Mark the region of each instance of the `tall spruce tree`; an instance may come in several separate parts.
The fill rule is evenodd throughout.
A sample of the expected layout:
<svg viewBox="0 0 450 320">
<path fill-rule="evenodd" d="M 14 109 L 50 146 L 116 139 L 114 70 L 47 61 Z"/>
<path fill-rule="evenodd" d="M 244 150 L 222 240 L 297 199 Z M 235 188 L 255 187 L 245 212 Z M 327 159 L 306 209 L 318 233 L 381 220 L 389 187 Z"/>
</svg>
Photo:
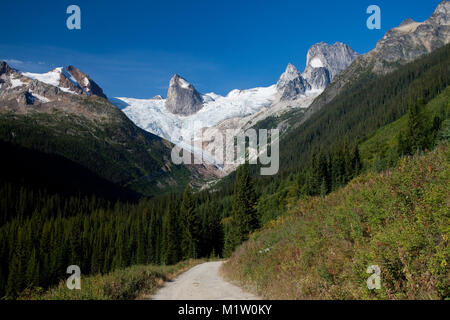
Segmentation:
<svg viewBox="0 0 450 320">
<path fill-rule="evenodd" d="M 256 195 L 251 177 L 249 171 L 249 165 L 246 163 L 238 168 L 234 187 L 232 213 L 229 228 L 228 228 L 225 241 L 226 245 L 226 252 L 229 254 L 239 244 L 248 239 L 249 233 L 257 228 L 259 224 L 256 207 L 257 201 Z"/>
<path fill-rule="evenodd" d="M 164 253 L 164 263 L 167 265 L 171 265 L 177 263 L 179 260 L 179 231 L 177 218 L 178 214 L 178 209 L 173 199 L 169 199 L 171 200 L 168 205 L 164 222 L 163 232 L 164 240 L 163 248 L 164 248 L 163 255 Z"/>
<path fill-rule="evenodd" d="M 184 192 L 181 205 L 180 212 L 181 246 L 181 254 L 183 259 L 193 258 L 197 258 L 198 252 L 198 244 L 199 222 L 196 216 L 196 208 L 191 188 L 188 184 Z"/>
<path fill-rule="evenodd" d="M 399 135 L 398 142 L 398 150 L 400 155 L 411 155 L 419 150 L 423 150 L 426 146 L 427 140 L 427 136 L 426 119 L 424 113 L 423 114 L 424 103 L 423 99 L 419 99 L 416 103 L 411 103 L 408 109 L 407 120 L 407 128 L 405 133 Z"/>
</svg>

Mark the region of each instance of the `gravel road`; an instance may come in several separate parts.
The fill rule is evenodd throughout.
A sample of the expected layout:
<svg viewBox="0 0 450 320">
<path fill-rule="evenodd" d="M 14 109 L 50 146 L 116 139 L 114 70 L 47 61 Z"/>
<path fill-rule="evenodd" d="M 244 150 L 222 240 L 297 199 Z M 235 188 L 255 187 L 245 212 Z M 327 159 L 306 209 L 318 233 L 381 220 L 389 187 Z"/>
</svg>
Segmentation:
<svg viewBox="0 0 450 320">
<path fill-rule="evenodd" d="M 226 282 L 219 274 L 219 269 L 223 262 L 219 261 L 217 262 L 209 262 L 198 265 L 192 268 L 179 276 L 172 281 L 166 283 L 151 299 L 158 300 L 257 300 L 261 298 L 245 292 L 241 288 Z"/>
</svg>

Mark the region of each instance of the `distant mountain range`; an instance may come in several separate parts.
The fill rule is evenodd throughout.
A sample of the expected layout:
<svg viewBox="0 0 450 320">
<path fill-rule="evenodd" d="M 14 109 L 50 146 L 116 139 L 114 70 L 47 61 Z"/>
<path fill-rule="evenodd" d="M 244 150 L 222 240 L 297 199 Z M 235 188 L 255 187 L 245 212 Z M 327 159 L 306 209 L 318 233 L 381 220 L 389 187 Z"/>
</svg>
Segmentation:
<svg viewBox="0 0 450 320">
<path fill-rule="evenodd" d="M 183 187 L 190 180 L 195 181 L 195 173 L 197 169 L 190 171 L 186 166 L 174 166 L 170 160 L 171 144 L 164 140 L 135 126 L 122 112 L 106 100 L 102 90 L 87 75 L 72 67 L 55 69 L 45 74 L 22 73 L 9 67 L 5 62 L 0 62 L 0 140 L 14 146 L 27 148 L 22 153 L 32 155 L 34 150 L 37 158 L 41 159 L 40 153 L 53 154 L 67 159 L 98 175 L 98 179 L 104 179 L 120 186 L 145 195 L 151 195 Z M 25 168 L 18 166 L 1 169 L 16 172 L 18 177 Z M 87 185 L 93 181 L 84 181 Z M 33 156 L 28 160 L 33 163 Z M 61 158 L 51 158 L 56 161 Z"/>
<path fill-rule="evenodd" d="M 218 129 L 220 133 L 229 128 L 236 131 L 261 127 L 270 120 L 270 126 L 278 128 L 284 133 L 302 124 L 334 98 L 344 88 L 363 79 L 369 74 L 379 75 L 388 73 L 450 42 L 450 1 L 442 1 L 428 20 L 419 23 L 407 18 L 399 27 L 388 31 L 372 51 L 359 56 L 348 45 L 338 42 L 332 45 L 321 43 L 313 45 L 308 51 L 305 70 L 301 73 L 290 63 L 277 82 L 271 86 L 241 90 L 233 90 L 225 96 L 212 93 L 201 94 L 181 75 L 175 75 L 171 78 L 166 100 L 160 96 L 149 99 L 138 99 L 121 97 L 108 99 L 100 86 L 85 73 L 73 66 L 60 67 L 43 74 L 24 72 L 13 69 L 4 62 L 0 62 L 0 119 L 2 124 L 0 140 L 43 152 L 57 154 L 82 165 L 105 179 L 144 194 L 153 194 L 176 188 L 190 181 L 201 185 L 205 179 L 215 179 L 235 170 L 234 166 L 216 168 L 214 164 L 214 156 L 205 158 L 209 160 L 201 166 L 174 166 L 170 160 L 171 143 L 178 144 L 195 154 L 202 152 L 211 155 L 212 144 L 208 140 Z M 202 150 L 196 150 L 184 142 L 190 138 L 199 139 L 201 134 L 203 139 Z"/>
<path fill-rule="evenodd" d="M 109 100 L 118 106 L 134 122 L 143 129 L 179 145 L 195 154 L 203 153 L 204 160 L 214 163 L 214 157 L 211 151 L 214 147 L 207 142 L 216 130 L 232 129 L 236 131 L 247 129 L 249 125 L 275 114 L 279 115 L 293 108 L 307 108 L 316 97 L 323 91 L 336 75 L 350 65 L 358 55 L 348 46 L 339 42 L 333 45 L 322 43 L 316 44 L 309 49 L 307 57 L 307 66 L 302 74 L 292 64 L 288 64 L 286 70 L 280 77 L 277 83 L 271 86 L 241 90 L 233 90 L 225 96 L 213 93 L 201 94 L 186 80 L 178 75 L 174 75 L 170 81 L 167 98 L 163 99 L 159 96 L 152 99 L 116 98 Z M 205 142 L 202 150 L 194 149 L 188 142 L 191 138 L 195 141 L 201 138 Z M 222 172 L 227 173 L 233 170 L 234 166 L 222 168 Z"/>
<path fill-rule="evenodd" d="M 252 127 L 260 127 L 269 118 L 275 119 L 276 126 L 283 132 L 302 123 L 332 99 L 348 84 L 357 82 L 365 73 L 385 74 L 450 42 L 449 1 L 443 1 L 428 20 L 419 23 L 407 18 L 399 27 L 389 30 L 373 50 L 360 56 L 348 46 L 339 42 L 333 45 L 322 43 L 316 44 L 308 50 L 306 67 L 302 75 L 294 65 L 289 64 L 277 83 L 268 87 L 243 90 L 234 90 L 224 97 L 214 93 L 200 94 L 195 88 L 179 75 L 175 75 L 170 81 L 167 99 L 159 97 L 147 100 L 128 98 L 117 98 L 110 100 L 123 110 L 126 115 L 141 128 L 181 146 L 194 153 L 204 152 L 206 159 L 215 159 L 211 155 L 214 148 L 207 140 L 217 131 L 222 132 L 227 129 L 242 130 Z M 194 142 L 200 138 L 207 143 L 202 143 L 203 150 L 198 150 L 183 142 L 193 137 Z M 221 168 L 225 174 L 234 170 L 234 166 Z"/>
</svg>

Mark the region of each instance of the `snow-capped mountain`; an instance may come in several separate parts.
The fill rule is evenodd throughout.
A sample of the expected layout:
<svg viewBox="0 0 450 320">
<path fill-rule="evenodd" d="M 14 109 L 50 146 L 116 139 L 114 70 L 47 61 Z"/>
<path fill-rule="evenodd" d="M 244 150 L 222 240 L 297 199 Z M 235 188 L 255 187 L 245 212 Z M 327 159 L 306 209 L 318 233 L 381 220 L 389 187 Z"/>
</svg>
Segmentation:
<svg viewBox="0 0 450 320">
<path fill-rule="evenodd" d="M 215 163 L 215 158 L 209 154 L 214 148 L 212 136 L 217 132 L 221 133 L 225 130 L 233 130 L 237 133 L 251 127 L 270 116 L 277 116 L 294 108 L 307 108 L 323 90 L 338 72 L 348 66 L 357 55 L 351 48 L 341 43 L 330 45 L 322 43 L 312 46 L 308 52 L 307 66 L 302 74 L 294 65 L 289 64 L 277 83 L 270 86 L 241 90 L 233 90 L 224 96 L 213 93 L 200 94 L 186 79 L 176 74 L 171 78 L 166 100 L 159 95 L 151 99 L 113 98 L 108 100 L 118 107 L 137 125 L 147 131 L 172 142 L 202 157 L 210 163 Z M 106 97 L 102 90 L 89 76 L 73 66 L 56 68 L 46 73 L 33 73 L 11 69 L 3 74 L 0 83 L 4 90 L 0 94 L 14 105 L 13 101 L 18 99 L 24 103 L 18 103 L 17 108 L 25 112 L 24 105 L 48 106 L 70 100 L 72 95 L 80 95 Z M 202 141 L 201 145 L 194 148 L 191 144 L 191 140 Z"/>
<path fill-rule="evenodd" d="M 307 108 L 332 80 L 334 76 L 351 64 L 357 55 L 350 47 L 342 43 L 331 45 L 320 43 L 311 47 L 308 52 L 306 69 L 302 75 L 295 66 L 290 63 L 276 84 L 266 87 L 262 87 L 243 90 L 233 90 L 224 96 L 213 93 L 201 94 L 185 79 L 178 75 L 174 75 L 170 81 L 167 99 L 158 96 L 152 99 L 138 99 L 122 97 L 110 99 L 112 103 L 119 107 L 138 126 L 195 153 L 203 152 L 203 157 L 212 158 L 205 154 L 208 150 L 208 138 L 214 135 L 215 130 L 244 130 L 271 115 L 277 115 L 295 108 Z M 201 139 L 206 142 L 201 145 L 202 151 L 191 147 L 186 141 Z"/>
<path fill-rule="evenodd" d="M 106 96 L 103 91 L 89 76 L 73 66 L 68 66 L 66 67 L 58 67 L 46 73 L 38 74 L 40 73 L 21 72 L 22 75 L 28 78 L 37 80 L 50 85 L 60 88 L 62 91 L 74 94 L 94 95 L 106 98 Z"/>
<path fill-rule="evenodd" d="M 201 95 L 203 107 L 197 113 L 187 116 L 173 113 L 167 106 L 167 100 L 160 97 L 150 99 L 118 98 L 110 99 L 112 103 L 122 107 L 126 106 L 122 111 L 134 122 L 143 129 L 175 143 L 180 142 L 180 137 L 187 137 L 191 132 L 194 127 L 199 129 L 214 126 L 224 120 L 232 118 L 241 118 L 253 114 L 262 108 L 270 106 L 277 93 L 275 85 L 269 87 L 257 88 L 246 90 L 233 90 L 226 96 L 222 96 L 212 93 Z"/>
<path fill-rule="evenodd" d="M 11 68 L 6 62 L 0 61 L 0 100 L 6 109 L 20 113 L 26 113 L 34 111 L 47 112 L 48 110 L 55 109 L 66 111 L 72 113 L 84 114 L 86 117 L 90 117 L 89 110 L 78 107 L 76 96 L 92 96 L 106 98 L 101 88 L 85 74 L 74 67 L 70 66 L 65 68 L 60 67 L 43 74 L 24 72 Z"/>
</svg>

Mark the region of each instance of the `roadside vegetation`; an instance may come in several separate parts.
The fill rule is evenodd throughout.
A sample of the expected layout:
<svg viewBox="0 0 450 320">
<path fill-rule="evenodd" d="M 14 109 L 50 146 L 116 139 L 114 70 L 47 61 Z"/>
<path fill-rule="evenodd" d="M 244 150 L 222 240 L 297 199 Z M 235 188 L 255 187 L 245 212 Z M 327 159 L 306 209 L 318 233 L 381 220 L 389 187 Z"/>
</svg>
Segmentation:
<svg viewBox="0 0 450 320">
<path fill-rule="evenodd" d="M 447 141 L 428 154 L 402 158 L 397 168 L 379 173 L 370 172 L 355 179 L 347 186 L 324 197 L 313 197 L 291 202 L 287 213 L 279 217 L 251 236 L 250 240 L 242 245 L 225 265 L 223 272 L 231 279 L 237 281 L 265 298 L 274 299 L 448 299 L 450 295 L 449 269 L 450 249 L 450 213 L 449 208 L 450 196 L 450 149 Z M 381 290 L 368 290 L 366 283 L 370 274 L 365 272 L 370 265 L 378 265 L 381 270 Z"/>
<path fill-rule="evenodd" d="M 175 265 L 167 266 L 143 265 L 135 265 L 127 268 L 114 271 L 104 275 L 99 274 L 81 278 L 81 289 L 68 290 L 65 281 L 61 281 L 60 284 L 45 291 L 39 288 L 34 288 L 30 290 L 26 290 L 18 299 L 37 300 L 121 300 L 144 299 L 149 299 L 164 282 L 174 279 L 175 277 L 198 264 L 205 262 L 207 260 L 186 260 Z"/>
</svg>

